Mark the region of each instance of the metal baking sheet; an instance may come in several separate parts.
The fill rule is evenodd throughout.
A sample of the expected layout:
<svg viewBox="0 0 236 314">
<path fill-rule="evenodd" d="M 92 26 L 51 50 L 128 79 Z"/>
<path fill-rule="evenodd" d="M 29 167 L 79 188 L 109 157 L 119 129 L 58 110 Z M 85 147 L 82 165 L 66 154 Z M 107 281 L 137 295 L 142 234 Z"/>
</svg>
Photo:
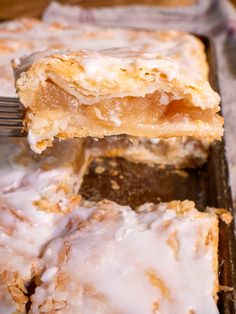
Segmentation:
<svg viewBox="0 0 236 314">
<path fill-rule="evenodd" d="M 146 202 L 153 202 L 168 201 L 176 199 L 182 200 L 187 199 L 195 201 L 197 206 L 200 210 L 204 210 L 208 206 L 225 208 L 233 213 L 233 208 L 230 188 L 228 181 L 228 169 L 225 157 L 224 141 L 212 144 L 208 162 L 203 167 L 195 169 L 184 169 L 184 171 L 179 171 L 172 168 L 164 168 L 137 163 L 129 162 L 121 158 L 97 158 L 91 163 L 87 173 L 84 178 L 80 192 L 82 196 L 89 200 L 98 201 L 106 198 L 123 205 L 127 204 L 134 208 Z M 219 278 L 220 286 L 232 287 L 234 291 L 220 291 L 218 305 L 220 313 L 225 314 L 232 314 L 236 313 L 235 306 L 236 294 L 236 255 L 234 231 L 234 221 L 229 226 L 220 221 L 219 244 Z M 206 37 L 200 36 L 204 44 L 210 69 L 210 75 L 209 79 L 212 87 L 219 92 L 219 88 L 217 78 L 216 60 L 213 43 Z M 98 166 L 105 171 L 96 171 Z"/>
</svg>

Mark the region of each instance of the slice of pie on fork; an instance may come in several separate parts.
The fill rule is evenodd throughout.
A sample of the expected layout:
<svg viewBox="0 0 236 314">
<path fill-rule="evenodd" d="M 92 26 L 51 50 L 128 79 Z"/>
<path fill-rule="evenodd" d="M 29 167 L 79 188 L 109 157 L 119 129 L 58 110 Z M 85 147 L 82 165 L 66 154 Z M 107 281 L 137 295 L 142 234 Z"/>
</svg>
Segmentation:
<svg viewBox="0 0 236 314">
<path fill-rule="evenodd" d="M 220 140 L 223 133 L 223 118 L 218 115 L 220 97 L 211 87 L 208 81 L 202 76 L 175 60 L 159 53 L 151 53 L 123 48 L 119 49 L 109 49 L 97 52 L 93 51 L 64 52 L 46 51 L 37 53 L 13 62 L 16 78 L 16 88 L 22 104 L 26 107 L 25 128 L 29 132 L 28 139 L 33 150 L 39 153 L 52 143 L 54 138 L 93 137 L 101 137 L 122 134 L 138 137 L 157 138 L 164 138 L 190 136 L 197 139 Z"/>
</svg>

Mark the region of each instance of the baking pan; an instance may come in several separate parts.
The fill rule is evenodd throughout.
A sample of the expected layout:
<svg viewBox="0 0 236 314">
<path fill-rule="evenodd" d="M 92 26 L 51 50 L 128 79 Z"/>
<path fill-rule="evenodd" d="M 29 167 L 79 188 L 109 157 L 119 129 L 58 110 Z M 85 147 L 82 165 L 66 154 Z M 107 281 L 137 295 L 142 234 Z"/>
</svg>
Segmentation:
<svg viewBox="0 0 236 314">
<path fill-rule="evenodd" d="M 175 199 L 182 200 L 187 199 L 195 201 L 197 206 L 200 210 L 204 210 L 208 206 L 226 208 L 233 214 L 233 209 L 231 193 L 228 181 L 228 170 L 223 141 L 212 144 L 208 162 L 202 168 L 192 169 L 177 170 L 170 167 L 163 168 L 139 163 L 133 163 L 120 158 L 97 158 L 91 164 L 84 178 L 80 192 L 84 198 L 95 201 L 99 201 L 105 198 L 109 199 L 123 205 L 129 205 L 133 208 L 146 202 L 152 202 L 157 203 L 161 201 L 170 201 Z M 224 290 L 220 290 L 218 305 L 220 313 L 228 314 L 232 314 L 236 313 L 235 306 L 236 294 L 236 254 L 234 232 L 234 221 L 229 226 L 220 221 L 219 244 L 219 281 Z M 210 70 L 210 75 L 209 79 L 213 89 L 219 92 L 217 77 L 216 58 L 213 44 L 207 37 L 198 36 L 204 43 Z M 99 165 L 106 170 L 102 173 L 97 173 L 96 169 Z M 227 289 L 229 287 L 234 289 Z"/>
</svg>

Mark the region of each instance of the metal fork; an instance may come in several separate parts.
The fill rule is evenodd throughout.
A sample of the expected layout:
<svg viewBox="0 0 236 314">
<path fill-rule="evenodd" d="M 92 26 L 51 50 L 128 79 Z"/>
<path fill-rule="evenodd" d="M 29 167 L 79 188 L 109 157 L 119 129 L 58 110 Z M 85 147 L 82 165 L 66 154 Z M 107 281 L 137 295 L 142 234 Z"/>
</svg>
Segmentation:
<svg viewBox="0 0 236 314">
<path fill-rule="evenodd" d="M 23 130 L 23 118 L 24 110 L 18 98 L 8 97 L 0 97 L 0 137 L 21 137 L 26 136 L 26 134 Z"/>
</svg>

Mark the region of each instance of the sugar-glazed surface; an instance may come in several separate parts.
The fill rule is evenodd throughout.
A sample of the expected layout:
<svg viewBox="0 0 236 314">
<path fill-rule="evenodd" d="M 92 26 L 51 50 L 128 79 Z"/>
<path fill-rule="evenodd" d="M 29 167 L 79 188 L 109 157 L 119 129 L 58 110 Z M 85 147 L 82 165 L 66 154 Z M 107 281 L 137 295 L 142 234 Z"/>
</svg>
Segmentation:
<svg viewBox="0 0 236 314">
<path fill-rule="evenodd" d="M 83 221 L 84 211 L 77 209 L 80 198 L 77 194 L 81 180 L 80 174 L 82 175 L 83 167 L 79 167 L 79 161 L 80 141 L 60 143 L 46 154 L 39 156 L 32 153 L 24 140 L 1 139 L 0 144 L 0 313 L 8 314 L 15 313 L 16 309 L 20 313 L 24 313 L 27 300 L 26 287 L 32 278 L 40 272 L 43 263 L 40 257 L 47 243 L 57 236 L 65 232 L 67 224 L 74 219 Z"/>
<path fill-rule="evenodd" d="M 99 314 L 109 313 L 124 314 L 137 313 L 141 314 L 156 313 L 203 314 L 207 313 L 212 314 L 219 313 L 214 298 L 217 286 L 217 252 L 218 230 L 216 217 L 203 213 L 199 213 L 190 201 L 163 203 L 157 205 L 147 204 L 138 209 L 138 214 L 127 207 L 122 207 L 108 201 L 98 203 L 95 213 L 84 223 L 63 237 L 59 237 L 49 245 L 45 252 L 44 256 L 46 267 L 41 278 L 41 283 L 32 298 L 31 314 L 58 312 L 62 314 L 83 313 L 88 314 L 94 313 Z"/>
</svg>

